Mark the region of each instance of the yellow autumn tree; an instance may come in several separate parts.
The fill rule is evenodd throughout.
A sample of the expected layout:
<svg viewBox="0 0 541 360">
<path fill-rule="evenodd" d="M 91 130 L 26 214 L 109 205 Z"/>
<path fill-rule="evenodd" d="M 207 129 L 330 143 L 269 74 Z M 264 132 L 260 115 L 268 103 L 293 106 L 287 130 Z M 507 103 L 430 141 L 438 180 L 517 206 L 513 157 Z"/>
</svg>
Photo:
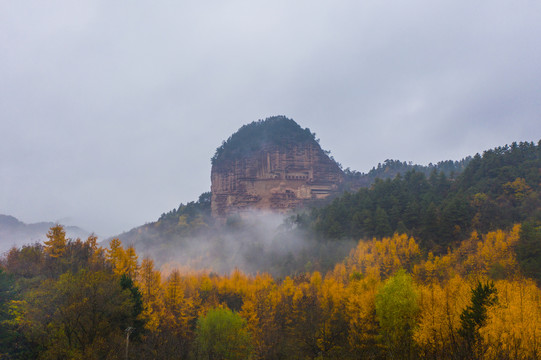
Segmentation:
<svg viewBox="0 0 541 360">
<path fill-rule="evenodd" d="M 66 233 L 62 225 L 58 224 L 50 228 L 46 235 L 49 240 L 44 241 L 44 249 L 47 255 L 52 258 L 58 258 L 64 255 L 66 250 L 67 242 Z"/>
<path fill-rule="evenodd" d="M 349 319 L 347 318 L 346 305 L 347 294 L 344 283 L 332 276 L 328 276 L 317 289 L 318 302 L 321 313 L 321 317 L 319 321 L 319 333 L 317 339 L 317 343 L 321 353 L 329 357 L 339 357 L 344 354 L 347 347 L 347 338 L 349 323 Z"/>
<path fill-rule="evenodd" d="M 405 234 L 395 234 L 391 237 L 385 237 L 380 240 L 374 239 L 371 241 L 360 241 L 358 245 L 351 253 L 346 263 L 349 271 L 357 271 L 361 273 L 369 272 L 374 268 L 378 269 L 383 277 L 387 277 L 402 268 L 411 271 L 413 267 L 420 259 L 420 248 L 413 237 L 409 237 Z"/>
<path fill-rule="evenodd" d="M 416 279 L 419 283 L 437 283 L 446 281 L 455 275 L 456 271 L 452 264 L 453 259 L 450 254 L 436 256 L 431 252 L 429 252 L 426 260 L 418 264 L 414 265 L 413 272 Z"/>
<path fill-rule="evenodd" d="M 498 303 L 488 309 L 488 317 L 486 325 L 480 331 L 483 341 L 487 346 L 486 359 L 537 359 L 541 354 L 541 291 L 531 279 L 519 279 L 515 280 L 503 280 L 495 282 L 498 295 Z"/>
<path fill-rule="evenodd" d="M 163 316 L 163 303 L 161 277 L 160 272 L 155 269 L 153 260 L 147 257 L 145 257 L 142 262 L 139 271 L 137 284 L 142 294 L 144 307 L 143 316 L 146 320 L 146 328 L 152 332 L 158 333 L 160 322 Z"/>
<path fill-rule="evenodd" d="M 214 279 L 216 292 L 219 302 L 234 311 L 240 311 L 243 301 L 249 291 L 251 279 L 238 269 L 235 269 L 230 276 L 222 276 Z"/>
<path fill-rule="evenodd" d="M 493 279 L 502 279 L 518 272 L 518 265 L 514 249 L 518 241 L 520 232 L 520 225 L 514 225 L 512 229 L 507 231 L 498 230 L 489 232 L 484 235 L 479 235 L 475 230 L 471 233 L 470 237 L 462 242 L 459 247 L 444 255 L 434 256 L 430 251 L 427 258 L 414 266 L 413 273 L 418 281 L 426 283 L 447 281 L 455 275 L 474 278 L 487 276 Z"/>
<path fill-rule="evenodd" d="M 185 296 L 185 285 L 179 271 L 172 271 L 164 285 L 163 298 L 163 315 L 160 321 L 160 326 L 165 334 L 167 343 L 172 353 L 183 358 L 188 356 L 189 342 L 193 340 L 193 332 L 191 328 L 191 323 L 198 317 L 192 299 Z"/>
<path fill-rule="evenodd" d="M 114 273 L 118 275 L 123 275 L 126 271 L 124 266 L 125 264 L 124 260 L 126 256 L 125 251 L 120 240 L 117 238 L 115 238 L 110 241 L 108 250 L 106 248 L 106 258 L 113 268 Z"/>
<path fill-rule="evenodd" d="M 520 225 L 515 225 L 511 231 L 502 231 L 500 230 L 487 233 L 483 238 L 483 241 L 479 242 L 477 251 L 478 255 L 476 259 L 483 271 L 488 275 L 494 278 L 503 278 L 518 271 L 518 266 L 513 248 L 517 243 L 519 239 L 520 229 Z"/>
<path fill-rule="evenodd" d="M 247 329 L 252 335 L 254 343 L 254 350 L 259 358 L 279 358 L 284 352 L 281 346 L 284 336 L 283 328 L 277 315 L 277 309 L 280 302 L 281 298 L 278 288 L 271 276 L 267 274 L 259 274 L 255 278 L 245 299 L 240 314 L 247 322 Z"/>
<path fill-rule="evenodd" d="M 133 279 L 136 277 L 138 268 L 138 256 L 132 244 L 125 251 L 123 255 L 122 262 L 122 267 L 124 270 L 126 275 Z"/>
<path fill-rule="evenodd" d="M 468 304 L 470 297 L 471 284 L 467 283 L 462 277 L 456 275 L 448 281 L 440 283 L 436 282 L 418 286 L 418 301 L 420 309 L 419 320 L 418 325 L 414 332 L 413 337 L 422 355 L 428 358 L 444 358 L 455 350 L 459 339 L 458 331 L 461 325 L 461 321 L 460 316 L 463 310 Z"/>
<path fill-rule="evenodd" d="M 84 245 L 89 249 L 90 255 L 90 262 L 93 266 L 97 267 L 104 264 L 105 257 L 105 253 L 103 248 L 97 244 L 98 237 L 93 234 L 89 236 L 86 241 L 85 239 Z"/>
<path fill-rule="evenodd" d="M 346 317 L 349 323 L 348 328 L 348 338 L 349 348 L 362 358 L 378 358 L 378 352 L 377 339 L 379 327 L 376 317 L 375 302 L 376 295 L 381 282 L 379 272 L 373 271 L 370 273 L 363 274 L 356 272 L 351 273 L 349 282 L 346 289 L 345 300 L 345 305 Z"/>
</svg>

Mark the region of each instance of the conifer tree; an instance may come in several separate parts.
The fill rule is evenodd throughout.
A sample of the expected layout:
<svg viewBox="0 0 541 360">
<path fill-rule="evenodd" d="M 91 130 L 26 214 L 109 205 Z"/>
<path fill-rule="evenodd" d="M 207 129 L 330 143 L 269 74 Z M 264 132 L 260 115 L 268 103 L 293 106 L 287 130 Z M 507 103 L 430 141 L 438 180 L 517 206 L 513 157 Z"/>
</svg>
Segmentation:
<svg viewBox="0 0 541 360">
<path fill-rule="evenodd" d="M 477 285 L 472 291 L 471 300 L 471 305 L 467 306 L 461 314 L 461 328 L 459 329 L 459 333 L 465 341 L 465 346 L 466 346 L 464 355 L 473 359 L 480 358 L 482 349 L 481 349 L 479 329 L 485 325 L 487 318 L 487 308 L 497 303 L 497 291 L 493 282 L 483 284 L 479 281 Z"/>
</svg>

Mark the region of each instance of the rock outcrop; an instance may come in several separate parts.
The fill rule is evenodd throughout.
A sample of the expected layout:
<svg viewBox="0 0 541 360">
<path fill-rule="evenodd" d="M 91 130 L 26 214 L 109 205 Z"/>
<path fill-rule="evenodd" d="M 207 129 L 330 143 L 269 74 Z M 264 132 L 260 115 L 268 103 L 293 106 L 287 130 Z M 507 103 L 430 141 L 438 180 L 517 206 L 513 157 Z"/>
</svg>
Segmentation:
<svg viewBox="0 0 541 360">
<path fill-rule="evenodd" d="M 324 152 L 309 129 L 303 129 L 292 120 L 280 116 L 271 118 L 244 126 L 217 150 L 213 160 L 211 175 L 212 213 L 215 218 L 224 218 L 229 215 L 255 209 L 285 212 L 311 200 L 324 198 L 338 191 L 338 187 L 343 181 L 344 175 L 337 163 Z"/>
</svg>

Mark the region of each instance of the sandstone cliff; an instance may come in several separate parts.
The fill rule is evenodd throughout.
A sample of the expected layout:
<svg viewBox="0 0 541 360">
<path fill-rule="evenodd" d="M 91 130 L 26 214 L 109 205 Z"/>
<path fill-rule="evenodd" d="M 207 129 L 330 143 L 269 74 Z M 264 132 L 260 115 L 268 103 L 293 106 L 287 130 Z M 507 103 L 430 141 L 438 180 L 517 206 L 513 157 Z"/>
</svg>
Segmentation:
<svg viewBox="0 0 541 360">
<path fill-rule="evenodd" d="M 339 167 L 321 148 L 309 129 L 303 129 L 292 120 L 282 117 L 273 117 L 243 127 L 218 149 L 213 160 L 211 175 L 212 213 L 214 217 L 222 218 L 251 209 L 269 210 L 283 212 L 296 207 L 309 200 L 324 198 L 337 191 L 344 178 L 343 173 Z"/>
</svg>

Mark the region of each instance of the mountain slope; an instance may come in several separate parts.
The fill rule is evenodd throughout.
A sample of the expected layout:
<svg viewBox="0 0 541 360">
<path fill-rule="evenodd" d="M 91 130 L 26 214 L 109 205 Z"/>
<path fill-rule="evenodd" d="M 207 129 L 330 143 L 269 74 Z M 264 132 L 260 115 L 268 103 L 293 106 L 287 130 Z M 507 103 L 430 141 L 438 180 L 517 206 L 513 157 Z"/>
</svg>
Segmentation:
<svg viewBox="0 0 541 360">
<path fill-rule="evenodd" d="M 376 180 L 372 187 L 362 189 L 355 193 L 347 193 L 326 207 L 313 210 L 309 221 L 316 230 L 330 238 L 365 238 L 389 236 L 396 232 L 406 232 L 418 238 L 425 247 L 439 251 L 443 251 L 450 245 L 467 237 L 474 230 L 483 233 L 497 229 L 508 229 L 515 223 L 538 219 L 541 219 L 541 141 L 537 144 L 524 142 L 496 148 L 475 156 L 456 179 L 451 179 L 442 172 L 433 172 L 427 177 L 422 173 L 413 170 L 392 180 Z"/>
<path fill-rule="evenodd" d="M 12 216 L 0 214 L 0 251 L 6 251 L 13 246 L 19 246 L 24 244 L 28 244 L 45 240 L 48 230 L 57 224 L 50 222 L 43 222 L 28 224 L 20 221 L 16 218 Z M 89 233 L 81 228 L 74 226 L 67 226 L 65 228 L 68 238 L 84 238 L 88 237 Z"/>
</svg>

